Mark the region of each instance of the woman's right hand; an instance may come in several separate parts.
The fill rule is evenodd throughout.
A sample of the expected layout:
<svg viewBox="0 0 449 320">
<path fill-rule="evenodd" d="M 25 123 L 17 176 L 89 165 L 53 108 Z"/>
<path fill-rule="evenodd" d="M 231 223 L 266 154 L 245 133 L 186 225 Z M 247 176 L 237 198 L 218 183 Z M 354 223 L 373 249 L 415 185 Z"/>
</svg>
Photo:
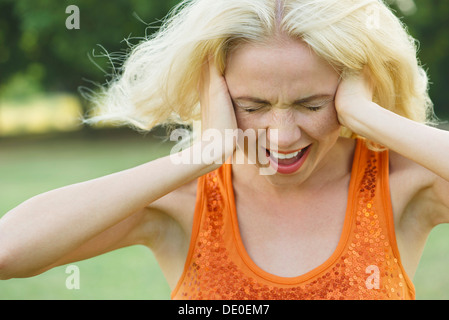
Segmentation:
<svg viewBox="0 0 449 320">
<path fill-rule="evenodd" d="M 209 57 L 208 61 L 204 64 L 201 76 L 200 85 L 200 101 L 202 118 L 201 129 L 202 142 L 210 141 L 213 145 L 213 151 L 222 150 L 222 155 L 214 155 L 215 161 L 226 160 L 232 155 L 236 147 L 236 136 L 234 139 L 234 134 L 237 134 L 237 123 L 233 106 L 225 78 L 220 72 L 214 62 L 214 57 Z M 220 141 L 216 141 L 220 138 Z"/>
</svg>

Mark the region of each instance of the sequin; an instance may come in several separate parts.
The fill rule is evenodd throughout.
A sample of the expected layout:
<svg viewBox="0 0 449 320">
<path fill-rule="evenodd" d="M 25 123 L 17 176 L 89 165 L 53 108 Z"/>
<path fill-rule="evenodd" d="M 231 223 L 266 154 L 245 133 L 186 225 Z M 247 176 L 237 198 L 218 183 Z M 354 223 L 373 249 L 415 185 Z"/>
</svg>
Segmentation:
<svg viewBox="0 0 449 320">
<path fill-rule="evenodd" d="M 362 146 L 361 160 L 366 161 L 362 166 L 355 195 L 351 227 L 346 245 L 338 257 L 322 270 L 314 269 L 310 277 L 299 277 L 291 281 L 278 282 L 253 271 L 238 253 L 232 230 L 229 208 L 229 195 L 222 182 L 225 178 L 226 171 L 231 169 L 225 165 L 201 178 L 204 185 L 204 206 L 196 239 L 182 278 L 172 295 L 173 299 L 265 299 L 393 299 L 414 299 L 414 288 L 410 286 L 393 248 L 388 229 L 388 222 L 383 208 L 379 183 L 382 161 L 382 154 L 369 151 Z"/>
</svg>

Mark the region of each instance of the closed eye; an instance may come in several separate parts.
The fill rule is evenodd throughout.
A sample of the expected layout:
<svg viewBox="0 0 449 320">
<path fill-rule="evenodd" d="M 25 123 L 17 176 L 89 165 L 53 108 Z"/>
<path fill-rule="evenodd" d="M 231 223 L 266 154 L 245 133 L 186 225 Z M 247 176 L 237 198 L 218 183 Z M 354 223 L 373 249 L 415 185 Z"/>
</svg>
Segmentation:
<svg viewBox="0 0 449 320">
<path fill-rule="evenodd" d="M 315 112 L 320 110 L 326 106 L 330 103 L 334 101 L 334 97 L 327 95 L 328 96 L 319 95 L 295 101 L 292 105 L 297 108 L 304 109 Z M 266 110 L 266 107 L 272 106 L 264 100 L 253 98 L 238 98 L 236 103 L 235 99 L 231 99 L 235 109 L 237 107 L 243 111 L 248 113 L 252 113 L 263 110 Z M 244 100 L 245 101 L 243 105 L 239 104 L 240 100 Z M 327 100 L 322 98 L 327 97 Z M 245 103 L 250 102 L 250 105 Z"/>
<path fill-rule="evenodd" d="M 241 107 L 242 110 L 246 112 L 251 113 L 259 111 L 263 109 L 263 107 Z"/>
<path fill-rule="evenodd" d="M 323 106 L 304 106 L 307 110 L 315 112 L 320 110 L 322 107 Z"/>
<path fill-rule="evenodd" d="M 313 104 L 308 104 L 304 103 L 299 105 L 301 107 L 313 112 L 318 111 L 329 104 L 330 103 L 334 101 L 334 99 L 329 99 L 324 101 L 323 101 Z"/>
<path fill-rule="evenodd" d="M 248 106 L 243 106 L 235 102 L 233 102 L 234 108 L 236 108 L 236 107 L 244 111 L 244 112 L 251 113 L 259 111 L 265 108 L 267 106 L 265 105 L 260 105 L 252 106 L 254 105 Z"/>
</svg>

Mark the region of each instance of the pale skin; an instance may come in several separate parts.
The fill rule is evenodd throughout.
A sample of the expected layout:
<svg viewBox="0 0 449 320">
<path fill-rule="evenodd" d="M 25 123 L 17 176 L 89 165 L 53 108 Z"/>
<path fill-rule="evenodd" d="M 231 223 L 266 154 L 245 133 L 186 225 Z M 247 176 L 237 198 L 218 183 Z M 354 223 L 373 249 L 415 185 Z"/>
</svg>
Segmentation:
<svg viewBox="0 0 449 320">
<path fill-rule="evenodd" d="M 306 162 L 297 172 L 286 175 L 261 176 L 255 164 L 233 165 L 233 180 L 241 237 L 249 255 L 260 268 L 275 275 L 290 277 L 300 275 L 317 267 L 333 253 L 339 240 L 344 218 L 352 160 L 355 144 L 354 140 L 338 137 L 341 125 L 390 149 L 390 183 L 396 235 L 403 265 L 410 278 L 414 275 L 428 234 L 437 224 L 449 222 L 449 161 L 442 161 L 449 158 L 449 133 L 415 123 L 390 112 L 372 102 L 372 91 L 368 77 L 361 75 L 340 81 L 339 74 L 299 40 L 283 39 L 263 45 L 245 44 L 230 54 L 224 76 L 220 74 L 211 61 L 205 67 L 200 88 L 204 128 L 229 128 L 279 130 L 278 149 L 282 151 L 294 150 L 310 145 L 311 150 Z M 189 244 L 196 198 L 197 177 L 220 167 L 216 164 L 176 165 L 165 157 L 122 172 L 56 190 L 34 197 L 7 213 L 0 221 L 0 278 L 25 277 L 36 275 L 56 266 L 92 257 L 119 248 L 136 244 L 145 245 L 153 251 L 171 288 L 175 287 L 182 273 Z M 216 158 L 226 158 L 234 152 L 234 145 Z M 315 97 L 303 104 L 294 103 L 311 97 Z"/>
</svg>

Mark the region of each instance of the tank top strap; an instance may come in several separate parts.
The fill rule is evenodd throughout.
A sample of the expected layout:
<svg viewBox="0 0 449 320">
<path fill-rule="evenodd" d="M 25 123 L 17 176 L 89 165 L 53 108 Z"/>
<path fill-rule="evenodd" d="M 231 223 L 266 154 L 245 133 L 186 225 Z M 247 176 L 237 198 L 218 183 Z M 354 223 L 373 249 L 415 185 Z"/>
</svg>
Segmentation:
<svg viewBox="0 0 449 320">
<path fill-rule="evenodd" d="M 354 192 L 349 195 L 348 204 L 354 214 L 354 224 L 351 233 L 351 242 L 346 253 L 358 256 L 365 255 L 365 264 L 371 263 L 366 267 L 367 274 L 372 273 L 372 285 L 382 292 L 385 298 L 398 298 L 415 299 L 415 288 L 402 265 L 396 239 L 394 220 L 389 183 L 389 150 L 377 151 L 370 150 L 365 139 L 357 139 L 357 145 L 355 150 L 352 177 L 356 186 Z M 379 278 L 375 279 L 374 274 Z"/>
</svg>

